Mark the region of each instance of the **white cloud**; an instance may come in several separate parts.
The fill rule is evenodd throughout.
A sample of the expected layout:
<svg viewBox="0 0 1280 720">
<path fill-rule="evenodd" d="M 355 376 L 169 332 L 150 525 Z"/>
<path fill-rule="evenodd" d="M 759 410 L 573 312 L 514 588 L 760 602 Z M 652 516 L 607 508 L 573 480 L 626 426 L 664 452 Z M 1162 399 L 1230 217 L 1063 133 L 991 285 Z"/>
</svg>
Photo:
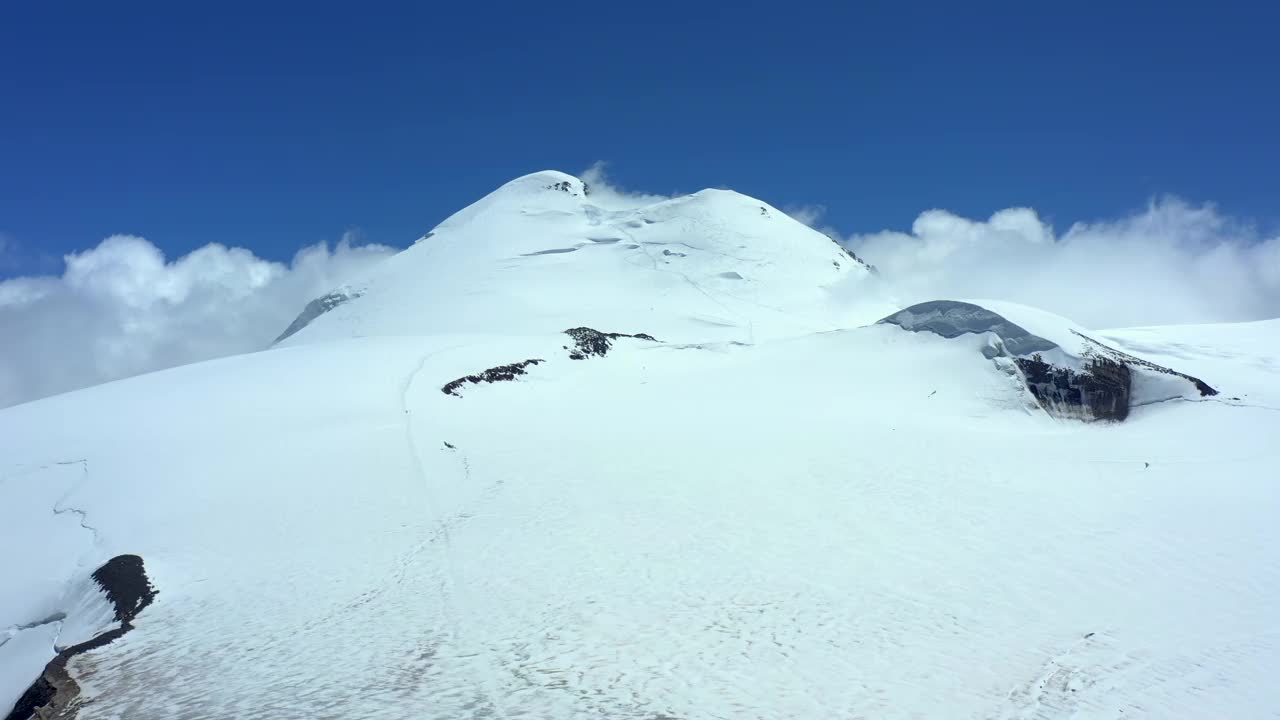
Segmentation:
<svg viewBox="0 0 1280 720">
<path fill-rule="evenodd" d="M 265 348 L 309 302 L 396 251 L 390 247 L 373 245 L 353 246 L 347 237 L 331 249 L 325 242 L 299 251 L 289 265 L 263 260 L 247 250 L 212 243 L 170 262 L 157 247 L 141 237 L 119 235 L 108 238 L 91 250 L 67 255 L 62 276 L 20 277 L 0 282 L 0 333 L 7 350 L 0 354 L 0 407 L 127 376 L 201 360 Z"/>
<path fill-rule="evenodd" d="M 942 298 L 998 298 L 1040 307 L 1096 328 L 1142 325 L 1253 320 L 1280 316 L 1280 237 L 1262 238 L 1251 228 L 1221 215 L 1212 205 L 1194 206 L 1172 197 L 1153 202 L 1144 210 L 1117 221 L 1073 225 L 1060 237 L 1029 208 L 1002 209 L 986 221 L 973 221 L 939 209 L 921 213 L 909 233 L 889 232 L 850 236 L 842 242 L 882 271 L 882 277 L 903 304 Z"/>
</svg>

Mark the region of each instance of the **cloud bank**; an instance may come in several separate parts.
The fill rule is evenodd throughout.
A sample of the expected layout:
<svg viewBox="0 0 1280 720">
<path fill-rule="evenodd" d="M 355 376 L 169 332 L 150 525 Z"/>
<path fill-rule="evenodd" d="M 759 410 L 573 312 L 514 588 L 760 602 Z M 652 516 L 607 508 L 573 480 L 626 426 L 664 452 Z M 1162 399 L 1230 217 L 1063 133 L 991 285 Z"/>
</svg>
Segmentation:
<svg viewBox="0 0 1280 720">
<path fill-rule="evenodd" d="M 260 259 L 247 249 L 210 244 L 170 262 L 156 246 L 141 237 L 116 234 L 88 251 L 66 255 L 62 276 L 22 277 L 0 282 L 0 333 L 5 349 L 0 354 L 0 407 L 128 376 L 207 359 L 266 348 L 309 301 L 357 275 L 372 264 L 397 251 L 380 245 L 354 246 L 347 237 L 331 248 L 325 243 L 301 249 L 288 265 Z"/>
<path fill-rule="evenodd" d="M 1280 316 L 1280 237 L 1260 237 L 1254 229 L 1222 215 L 1211 205 L 1195 206 L 1172 197 L 1151 202 L 1143 211 L 1114 221 L 1075 224 L 1060 236 L 1030 208 L 1012 208 L 999 211 L 985 221 L 971 220 L 940 209 L 924 212 L 915 220 L 910 233 L 886 232 L 850 236 L 840 241 L 880 270 L 886 286 L 903 305 L 932 299 L 993 298 L 1028 304 L 1063 315 L 1091 328 L 1256 320 Z"/>
</svg>

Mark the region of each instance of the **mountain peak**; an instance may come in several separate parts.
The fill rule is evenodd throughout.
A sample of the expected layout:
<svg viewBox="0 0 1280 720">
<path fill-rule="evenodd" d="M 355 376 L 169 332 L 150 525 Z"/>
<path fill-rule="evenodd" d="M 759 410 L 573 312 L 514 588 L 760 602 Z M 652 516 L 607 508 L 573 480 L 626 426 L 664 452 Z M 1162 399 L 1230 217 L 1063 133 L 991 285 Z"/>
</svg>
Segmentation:
<svg viewBox="0 0 1280 720">
<path fill-rule="evenodd" d="M 584 197 L 587 193 L 586 183 L 581 179 L 570 174 L 555 170 L 544 170 L 525 175 L 514 179 L 500 187 L 497 192 L 517 190 L 524 192 L 539 193 L 547 191 L 561 192 L 579 198 Z"/>
<path fill-rule="evenodd" d="M 364 335 L 487 332 L 541 333 L 626 319 L 632 329 L 695 342 L 711 339 L 745 341 L 847 326 L 855 321 L 827 297 L 832 286 L 869 275 L 868 267 L 833 241 L 763 201 L 730 190 L 711 189 L 672 198 L 629 198 L 608 192 L 592 193 L 581 179 L 560 171 L 546 170 L 513 179 L 447 219 L 413 245 L 341 292 L 339 302 L 312 303 L 284 337 L 290 343 Z"/>
</svg>

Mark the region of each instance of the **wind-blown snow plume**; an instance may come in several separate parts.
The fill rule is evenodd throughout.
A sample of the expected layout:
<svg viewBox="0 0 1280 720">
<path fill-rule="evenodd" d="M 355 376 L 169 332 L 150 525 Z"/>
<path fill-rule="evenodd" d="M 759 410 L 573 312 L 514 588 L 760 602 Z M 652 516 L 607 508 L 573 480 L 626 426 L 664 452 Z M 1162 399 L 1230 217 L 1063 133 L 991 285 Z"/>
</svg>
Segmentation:
<svg viewBox="0 0 1280 720">
<path fill-rule="evenodd" d="M 1254 229 L 1222 215 L 1211 205 L 1194 206 L 1172 197 L 1152 202 L 1145 210 L 1117 221 L 1075 224 L 1060 236 L 1030 208 L 1013 208 L 999 211 L 985 221 L 970 220 L 940 209 L 921 213 L 909 233 L 889 232 L 850 236 L 842 242 L 880 269 L 903 303 L 951 298 L 992 297 L 1033 305 L 1070 317 L 1092 328 L 1251 320 L 1280 316 L 1280 237 L 1260 237 Z"/>
<path fill-rule="evenodd" d="M 665 200 L 672 196 L 627 191 L 614 183 L 607 175 L 605 162 L 599 160 L 579 176 L 587 185 L 592 203 L 611 210 L 626 210 L 641 207 Z"/>
<path fill-rule="evenodd" d="M 353 246 L 346 237 L 332 249 L 324 243 L 299 250 L 289 265 L 263 260 L 246 249 L 210 244 L 170 262 L 157 247 L 142 237 L 118 235 L 107 238 L 92 250 L 67 255 L 62 276 L 20 277 L 0 282 L 0 333 L 6 350 L 0 354 L 0 407 L 123 377 L 205 359 L 264 349 L 310 299 L 333 288 L 396 250 L 380 245 Z"/>
</svg>

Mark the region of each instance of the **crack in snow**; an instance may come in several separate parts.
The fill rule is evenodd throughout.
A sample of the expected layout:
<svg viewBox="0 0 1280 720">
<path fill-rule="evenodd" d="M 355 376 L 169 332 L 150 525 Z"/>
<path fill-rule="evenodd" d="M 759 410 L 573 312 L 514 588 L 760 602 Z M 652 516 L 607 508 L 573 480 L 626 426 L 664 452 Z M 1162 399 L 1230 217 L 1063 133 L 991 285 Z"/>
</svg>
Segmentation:
<svg viewBox="0 0 1280 720">
<path fill-rule="evenodd" d="M 1190 402 L 1213 402 L 1233 407 L 1245 407 L 1276 412 L 1280 412 L 1280 408 L 1264 405 L 1255 404 L 1240 402 L 1233 402 L 1224 399 L 1208 398 L 1200 400 L 1187 400 Z"/>
<path fill-rule="evenodd" d="M 82 469 L 81 479 L 58 500 L 54 504 L 52 511 L 54 515 L 61 515 L 69 513 L 76 515 L 78 519 L 80 527 L 90 532 L 95 546 L 101 544 L 101 538 L 99 530 L 94 526 L 88 524 L 88 516 L 85 510 L 67 504 L 70 497 L 81 489 L 87 481 L 89 473 L 87 459 L 78 459 L 80 460 L 56 462 L 54 465 L 66 466 L 79 464 Z"/>
<path fill-rule="evenodd" d="M 682 279 L 690 286 L 728 314 L 737 318 L 740 326 L 744 320 L 748 330 L 748 344 L 754 344 L 754 324 L 752 320 L 733 310 L 719 300 L 684 273 L 673 269 L 666 269 L 659 266 L 658 259 L 651 255 L 645 247 L 646 243 L 639 242 L 627 231 L 619 227 L 617 229 L 625 235 L 630 240 L 638 245 L 641 254 L 650 261 L 652 270 L 677 276 Z M 630 261 L 629 256 L 624 256 L 624 260 L 633 265 Z M 668 243 L 647 243 L 654 245 L 662 245 Z"/>
<path fill-rule="evenodd" d="M 55 635 L 54 642 L 55 653 L 56 651 L 57 637 L 60 635 L 61 625 L 66 618 L 65 612 L 58 611 L 43 619 L 36 621 L 20 624 L 10 625 L 5 631 L 5 636 L 0 641 L 1 648 L 21 632 L 34 629 L 55 623 L 59 625 L 58 631 Z"/>
<path fill-rule="evenodd" d="M 12 467 L 11 471 L 0 478 L 0 483 L 15 479 L 44 470 L 59 466 L 82 465 L 86 463 L 87 459 L 75 459 L 77 460 L 55 461 L 33 466 L 20 464 Z"/>
<path fill-rule="evenodd" d="M 697 251 L 717 255 L 735 260 L 746 265 L 761 266 L 762 260 L 741 257 L 703 247 L 698 247 L 685 242 L 675 241 L 663 242 L 638 240 L 628 231 L 621 227 L 615 226 L 618 231 L 626 236 L 650 262 L 653 270 L 676 275 L 725 311 L 739 319 L 739 326 L 745 321 L 748 331 L 750 344 L 754 344 L 754 323 L 751 318 L 731 309 L 686 274 L 674 269 L 667 269 L 660 266 L 659 259 L 648 251 L 647 246 L 663 247 L 671 245 L 679 245 Z M 735 293 L 716 291 L 719 295 L 777 313 L 799 323 L 811 332 L 817 332 L 821 330 L 804 321 L 796 314 L 778 307 L 747 298 Z M 727 234 L 721 226 L 708 229 L 708 233 L 718 229 L 720 237 Z"/>
<path fill-rule="evenodd" d="M 1238 407 L 1260 409 L 1275 412 L 1280 412 L 1280 408 L 1264 405 L 1247 403 L 1238 401 L 1233 402 L 1229 399 L 1213 398 L 1199 398 L 1174 397 L 1158 400 L 1154 400 L 1142 403 L 1135 404 L 1131 407 L 1145 407 L 1160 404 L 1174 402 L 1183 402 L 1195 404 L 1204 403 L 1215 403 L 1225 405 L 1231 407 Z"/>
<path fill-rule="evenodd" d="M 678 241 L 661 242 L 659 241 L 636 241 L 632 238 L 633 241 L 643 246 L 665 246 L 678 245 L 696 251 L 732 259 L 745 263 L 758 263 L 761 261 L 756 258 L 745 258 L 709 248 L 696 246 L 686 242 Z M 629 233 L 627 237 L 631 237 Z"/>
</svg>

